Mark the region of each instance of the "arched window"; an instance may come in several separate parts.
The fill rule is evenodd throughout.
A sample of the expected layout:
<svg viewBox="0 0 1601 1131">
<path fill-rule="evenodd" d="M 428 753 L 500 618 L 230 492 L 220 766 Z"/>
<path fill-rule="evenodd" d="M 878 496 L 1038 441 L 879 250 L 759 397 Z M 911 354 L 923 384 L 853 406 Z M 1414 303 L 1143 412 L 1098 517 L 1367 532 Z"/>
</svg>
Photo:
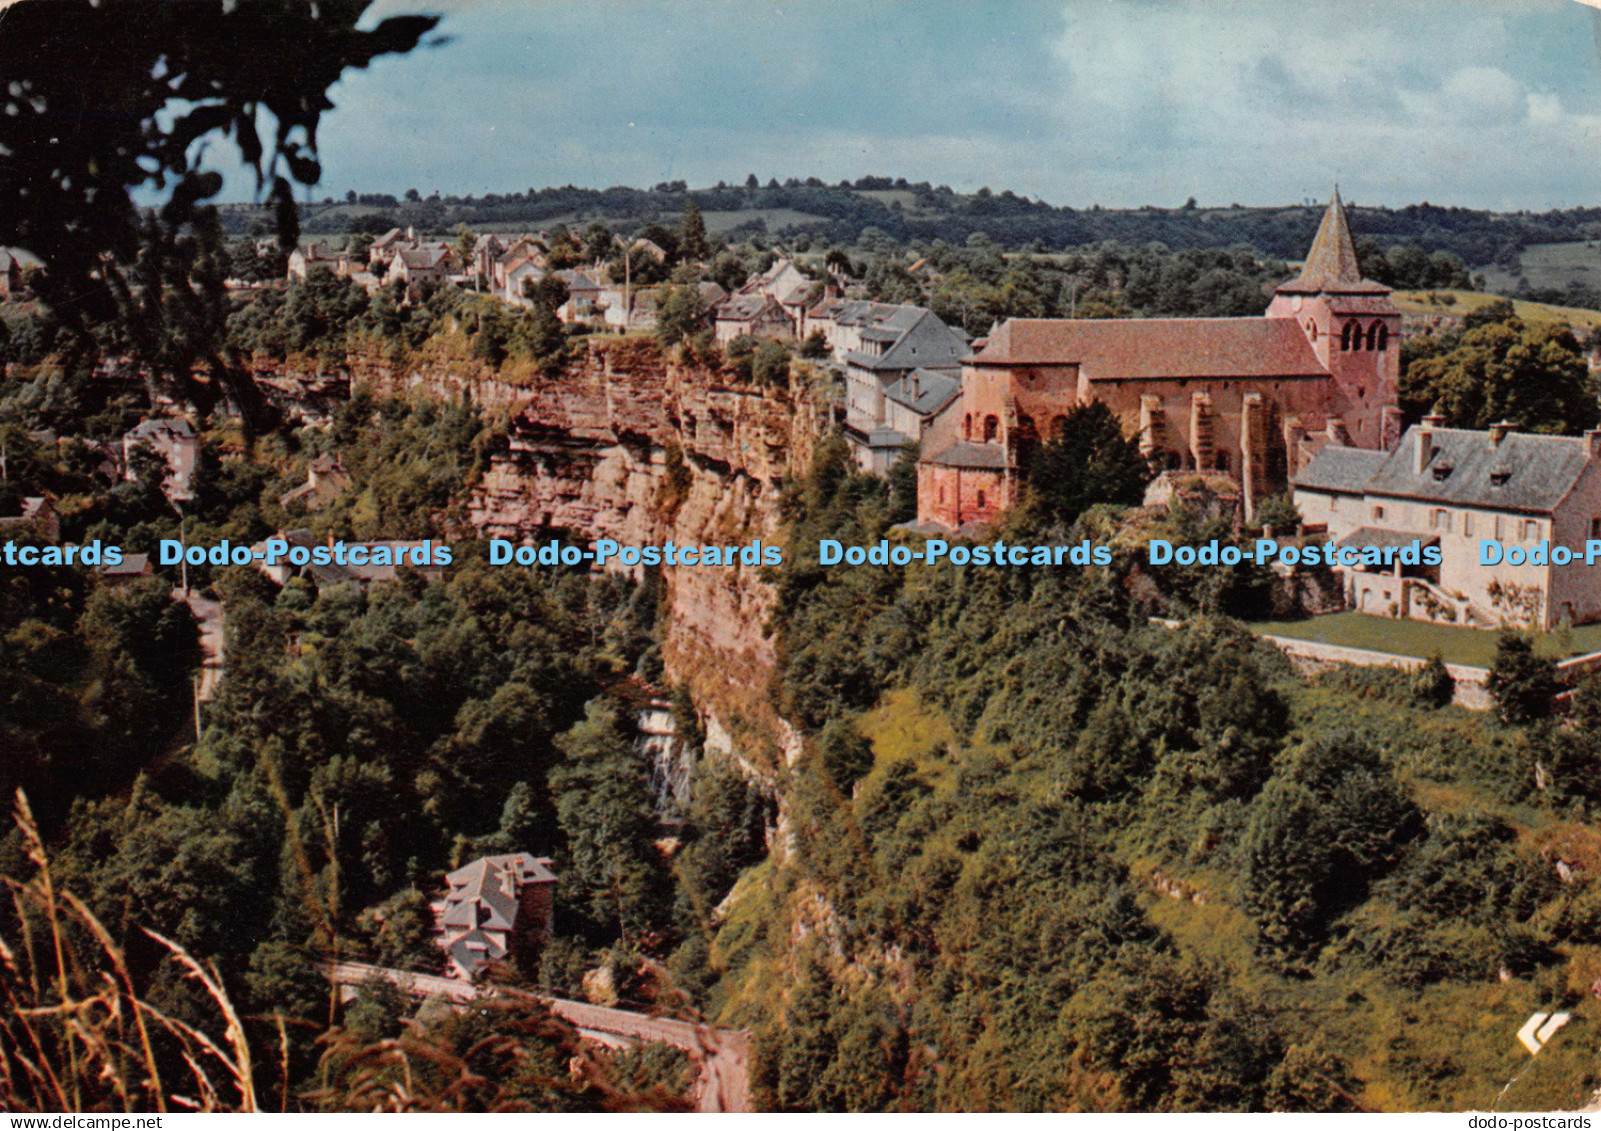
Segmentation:
<svg viewBox="0 0 1601 1131">
<path fill-rule="evenodd" d="M 981 510 L 985 508 L 986 504 L 986 496 L 984 490 L 979 490 L 976 497 L 977 503 L 977 507 Z"/>
<path fill-rule="evenodd" d="M 1366 348 L 1371 351 L 1378 349 L 1378 338 L 1379 332 L 1382 327 L 1380 323 L 1376 322 L 1369 327 L 1366 337 Z"/>
<path fill-rule="evenodd" d="M 998 439 L 999 427 L 999 420 L 995 415 L 991 414 L 984 417 L 984 432 L 983 439 L 985 443 L 992 442 Z"/>
<path fill-rule="evenodd" d="M 941 486 L 938 492 L 938 502 L 943 505 L 946 501 L 945 488 Z"/>
<path fill-rule="evenodd" d="M 1353 330 L 1359 336 L 1360 332 L 1355 323 L 1348 323 L 1342 328 L 1341 341 L 1341 349 L 1348 351 L 1353 348 Z M 1358 336 L 1357 349 L 1360 348 L 1360 341 Z"/>
<path fill-rule="evenodd" d="M 1381 323 L 1376 326 L 1376 347 L 1370 343 L 1370 348 L 1375 348 L 1379 351 L 1383 351 L 1387 349 L 1388 339 L 1388 334 L 1387 327 Z"/>
<path fill-rule="evenodd" d="M 1310 341 L 1315 343 L 1318 338 L 1318 329 L 1315 321 L 1309 320 L 1307 324 L 1307 330 Z"/>
<path fill-rule="evenodd" d="M 964 417 L 963 434 L 964 440 L 971 441 L 972 437 L 972 415 L 968 414 Z"/>
</svg>

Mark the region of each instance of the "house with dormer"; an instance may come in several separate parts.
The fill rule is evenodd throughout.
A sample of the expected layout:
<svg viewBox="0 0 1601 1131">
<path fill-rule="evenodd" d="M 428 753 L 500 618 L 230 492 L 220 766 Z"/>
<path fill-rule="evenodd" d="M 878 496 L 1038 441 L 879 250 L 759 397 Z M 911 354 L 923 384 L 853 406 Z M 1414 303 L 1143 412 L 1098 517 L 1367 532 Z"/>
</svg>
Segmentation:
<svg viewBox="0 0 1601 1131">
<path fill-rule="evenodd" d="M 469 982 L 481 977 L 495 964 L 514 960 L 526 975 L 535 973 L 540 953 L 551 937 L 555 878 L 551 859 L 523 852 L 482 857 L 447 874 L 446 896 L 430 905 L 435 919 L 436 941 L 444 952 L 451 975 Z"/>
<path fill-rule="evenodd" d="M 1393 451 L 1377 451 L 1327 443 L 1294 479 L 1293 497 L 1305 523 L 1327 526 L 1328 541 L 1344 554 L 1339 569 L 1350 607 L 1362 612 L 1478 627 L 1552 628 L 1601 620 L 1601 558 L 1592 567 L 1583 564 L 1588 542 L 1601 539 L 1601 428 L 1576 437 L 1519 433 L 1502 424 L 1483 431 L 1444 428 L 1442 416 L 1431 416 L 1407 431 Z"/>
</svg>

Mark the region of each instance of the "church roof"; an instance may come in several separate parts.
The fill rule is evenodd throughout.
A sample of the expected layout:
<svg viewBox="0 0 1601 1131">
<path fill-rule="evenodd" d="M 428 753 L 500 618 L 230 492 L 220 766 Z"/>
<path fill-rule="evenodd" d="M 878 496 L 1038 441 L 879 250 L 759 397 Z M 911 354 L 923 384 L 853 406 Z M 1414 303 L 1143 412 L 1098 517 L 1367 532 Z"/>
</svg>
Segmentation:
<svg viewBox="0 0 1601 1131">
<path fill-rule="evenodd" d="M 1278 290 L 1286 292 L 1316 293 L 1325 291 L 1387 293 L 1390 289 L 1362 278 L 1344 207 L 1336 187 L 1298 278 L 1279 286 Z"/>
<path fill-rule="evenodd" d="M 1009 319 L 990 335 L 985 347 L 972 356 L 973 363 L 983 365 L 1079 365 L 1089 380 L 1172 379 L 1216 378 L 1223 379 L 1318 377 L 1328 376 L 1294 318 L 1236 318 L 1067 320 L 1053 319 Z"/>
</svg>

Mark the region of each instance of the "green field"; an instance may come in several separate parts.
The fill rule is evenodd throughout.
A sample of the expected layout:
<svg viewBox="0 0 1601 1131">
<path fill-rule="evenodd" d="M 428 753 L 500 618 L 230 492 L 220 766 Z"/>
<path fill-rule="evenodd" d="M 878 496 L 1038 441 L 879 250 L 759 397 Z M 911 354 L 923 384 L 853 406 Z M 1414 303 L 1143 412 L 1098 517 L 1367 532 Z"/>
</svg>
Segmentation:
<svg viewBox="0 0 1601 1131">
<path fill-rule="evenodd" d="M 1526 281 L 1531 288 L 1551 288 L 1562 289 L 1575 282 L 1592 286 L 1601 284 L 1601 244 L 1594 240 L 1527 245 L 1520 255 L 1521 274 L 1515 275 L 1498 266 L 1488 266 L 1482 272 L 1490 289 L 1515 290 L 1520 281 Z"/>
<path fill-rule="evenodd" d="M 1493 660 L 1498 633 L 1493 631 L 1440 625 L 1347 612 L 1295 621 L 1257 622 L 1249 625 L 1254 632 L 1334 645 L 1378 651 L 1403 656 L 1427 658 L 1438 652 L 1446 662 L 1487 668 Z M 1537 653 L 1559 659 L 1601 650 L 1601 623 L 1536 635 L 1535 642 Z"/>
<path fill-rule="evenodd" d="M 1481 306 L 1499 300 L 1499 295 L 1469 291 L 1426 291 L 1396 292 L 1392 297 L 1395 304 L 1404 314 L 1438 314 L 1460 317 Z M 1591 310 L 1518 300 L 1513 300 L 1518 317 L 1530 325 L 1556 322 L 1582 329 L 1590 329 L 1601 325 L 1601 312 Z M 1450 301 L 1443 302 L 1431 301 L 1430 296 L 1450 296 Z"/>
</svg>

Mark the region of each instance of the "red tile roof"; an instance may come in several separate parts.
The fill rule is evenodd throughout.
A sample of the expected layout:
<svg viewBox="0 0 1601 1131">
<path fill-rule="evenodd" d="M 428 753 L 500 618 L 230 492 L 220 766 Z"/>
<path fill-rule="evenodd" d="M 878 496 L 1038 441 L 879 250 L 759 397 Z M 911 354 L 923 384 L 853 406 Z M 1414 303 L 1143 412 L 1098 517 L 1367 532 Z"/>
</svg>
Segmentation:
<svg viewBox="0 0 1601 1131">
<path fill-rule="evenodd" d="M 1010 319 L 994 332 L 972 361 L 986 365 L 1079 365 L 1091 381 L 1170 378 L 1278 378 L 1328 376 L 1299 326 L 1292 318 L 1252 318 L 1071 320 Z"/>
</svg>

